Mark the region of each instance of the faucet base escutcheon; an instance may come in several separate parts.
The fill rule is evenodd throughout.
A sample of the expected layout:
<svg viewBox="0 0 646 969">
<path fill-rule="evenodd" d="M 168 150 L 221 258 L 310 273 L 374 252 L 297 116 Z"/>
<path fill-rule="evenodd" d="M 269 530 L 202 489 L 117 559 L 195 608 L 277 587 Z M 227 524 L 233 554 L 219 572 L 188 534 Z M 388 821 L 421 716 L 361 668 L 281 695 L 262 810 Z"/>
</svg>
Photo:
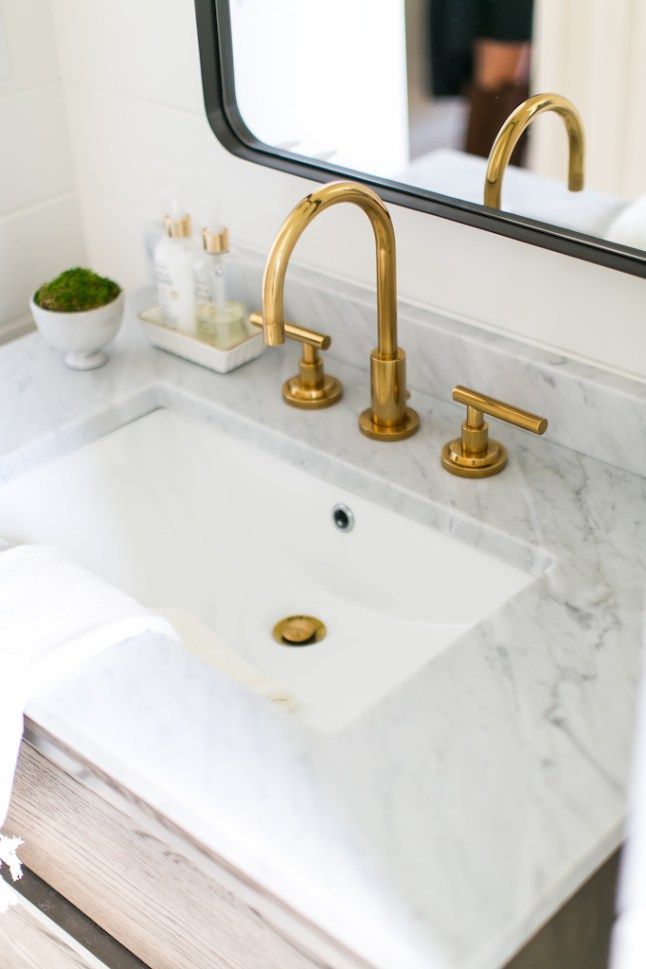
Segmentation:
<svg viewBox="0 0 646 969">
<path fill-rule="evenodd" d="M 359 428 L 364 435 L 372 439 L 382 441 L 387 440 L 392 441 L 403 440 L 415 434 L 419 427 L 420 419 L 418 413 L 408 406 L 405 410 L 403 419 L 395 425 L 385 426 L 375 423 L 373 408 L 368 408 L 359 415 Z"/>
<path fill-rule="evenodd" d="M 334 405 L 342 396 L 343 389 L 340 381 L 332 376 L 324 374 L 319 386 L 312 387 L 305 384 L 299 375 L 290 378 L 284 382 L 282 390 L 283 400 L 291 406 L 303 409 L 321 409 Z"/>
<path fill-rule="evenodd" d="M 466 453 L 464 447 L 462 439 L 458 438 L 446 444 L 443 448 L 441 454 L 441 462 L 444 469 L 457 476 L 469 478 L 481 478 L 496 475 L 505 468 L 508 460 L 508 453 L 506 448 L 499 442 L 489 439 L 484 453 L 478 455 Z"/>
</svg>

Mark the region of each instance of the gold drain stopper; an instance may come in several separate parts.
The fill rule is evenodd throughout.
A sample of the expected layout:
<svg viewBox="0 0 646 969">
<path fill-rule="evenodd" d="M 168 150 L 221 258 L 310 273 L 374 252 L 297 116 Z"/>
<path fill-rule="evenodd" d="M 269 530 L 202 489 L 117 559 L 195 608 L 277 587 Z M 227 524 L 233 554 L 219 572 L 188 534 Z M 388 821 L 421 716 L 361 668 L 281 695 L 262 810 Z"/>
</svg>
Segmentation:
<svg viewBox="0 0 646 969">
<path fill-rule="evenodd" d="M 314 617 L 302 615 L 293 615 L 280 620 L 274 627 L 272 633 L 275 640 L 282 645 L 295 646 L 304 646 L 319 642 L 325 637 L 327 631 L 324 623 Z"/>
</svg>

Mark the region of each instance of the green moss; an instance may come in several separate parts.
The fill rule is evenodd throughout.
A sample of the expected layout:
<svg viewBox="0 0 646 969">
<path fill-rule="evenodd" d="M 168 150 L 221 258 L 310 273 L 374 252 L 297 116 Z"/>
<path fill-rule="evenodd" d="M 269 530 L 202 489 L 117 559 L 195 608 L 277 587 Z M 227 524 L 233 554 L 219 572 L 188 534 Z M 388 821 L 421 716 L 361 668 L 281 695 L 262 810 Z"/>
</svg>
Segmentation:
<svg viewBox="0 0 646 969">
<path fill-rule="evenodd" d="M 63 272 L 51 282 L 42 285 L 37 291 L 34 298 L 35 303 L 45 309 L 58 312 L 76 312 L 90 310 L 107 304 L 115 300 L 122 290 L 113 280 L 100 276 L 87 268 L 73 268 Z"/>
</svg>

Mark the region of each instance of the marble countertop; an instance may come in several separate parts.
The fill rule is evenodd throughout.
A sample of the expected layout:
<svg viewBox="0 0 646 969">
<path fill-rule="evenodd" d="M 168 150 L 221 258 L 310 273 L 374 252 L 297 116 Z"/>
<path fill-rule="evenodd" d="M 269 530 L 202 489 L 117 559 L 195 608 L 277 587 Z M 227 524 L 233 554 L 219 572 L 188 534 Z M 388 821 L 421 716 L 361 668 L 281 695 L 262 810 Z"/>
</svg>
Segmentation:
<svg viewBox="0 0 646 969">
<path fill-rule="evenodd" d="M 388 447 L 360 436 L 355 419 L 368 400 L 367 376 L 352 366 L 334 364 L 347 392 L 335 409 L 307 414 L 283 406 L 279 384 L 294 368 L 294 350 L 273 351 L 235 372 L 222 377 L 150 347 L 130 318 L 101 371 L 70 372 L 35 333 L 0 349 L 0 480 L 5 480 L 163 405 L 194 414 L 329 480 L 460 538 L 537 574 L 534 582 L 341 731 L 323 735 L 281 713 L 171 643 L 148 635 L 113 648 L 30 700 L 26 713 L 37 725 L 315 922 L 369 963 L 382 969 L 493 969 L 506 961 L 619 844 L 624 819 L 640 649 L 646 549 L 645 480 L 542 439 L 504 427 L 512 459 L 504 475 L 471 483 L 448 475 L 439 467 L 439 447 L 456 432 L 462 408 L 415 393 L 413 402 L 424 420 L 418 436 Z"/>
</svg>

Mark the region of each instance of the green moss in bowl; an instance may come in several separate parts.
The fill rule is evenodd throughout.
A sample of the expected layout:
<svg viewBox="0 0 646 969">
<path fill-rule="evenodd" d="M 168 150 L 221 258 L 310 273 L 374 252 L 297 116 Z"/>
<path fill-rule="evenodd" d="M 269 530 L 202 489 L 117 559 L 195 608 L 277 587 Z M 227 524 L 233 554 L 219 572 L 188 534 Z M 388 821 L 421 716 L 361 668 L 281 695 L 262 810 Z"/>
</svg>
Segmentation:
<svg viewBox="0 0 646 969">
<path fill-rule="evenodd" d="M 111 303 L 119 296 L 121 289 L 114 281 L 100 276 L 89 269 L 76 267 L 65 271 L 49 283 L 44 284 L 35 292 L 34 303 L 44 309 L 55 312 L 79 312 L 91 310 Z"/>
</svg>

